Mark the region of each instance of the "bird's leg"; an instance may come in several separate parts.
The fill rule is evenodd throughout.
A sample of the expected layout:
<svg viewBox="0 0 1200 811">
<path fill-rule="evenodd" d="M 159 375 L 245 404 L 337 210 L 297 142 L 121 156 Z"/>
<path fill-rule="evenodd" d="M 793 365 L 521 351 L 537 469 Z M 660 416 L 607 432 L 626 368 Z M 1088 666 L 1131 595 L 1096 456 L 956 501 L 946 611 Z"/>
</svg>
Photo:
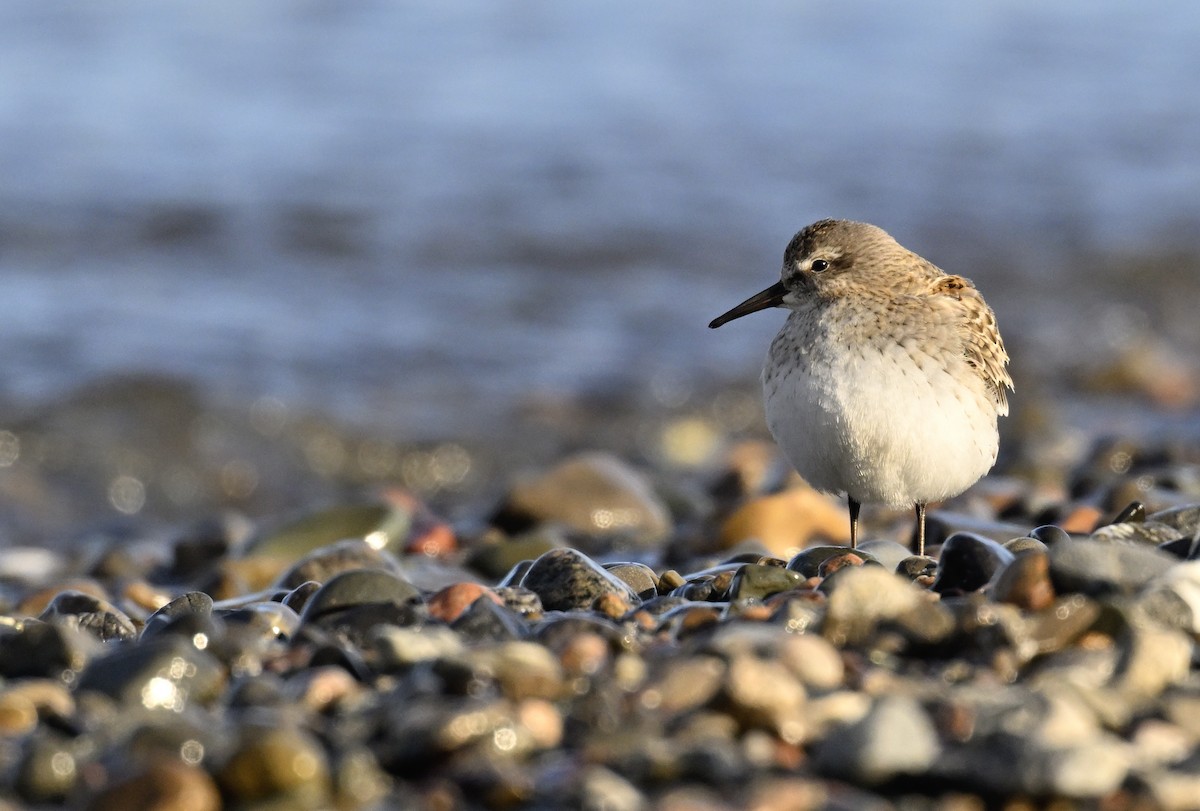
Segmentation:
<svg viewBox="0 0 1200 811">
<path fill-rule="evenodd" d="M 861 503 L 852 498 L 848 498 L 850 522 L 850 543 L 851 549 L 855 549 L 857 545 L 857 540 L 859 517 Z"/>
<path fill-rule="evenodd" d="M 917 523 L 916 534 L 916 555 L 920 556 L 924 556 L 926 514 L 926 505 L 923 503 L 917 503 L 915 507 Z"/>
</svg>

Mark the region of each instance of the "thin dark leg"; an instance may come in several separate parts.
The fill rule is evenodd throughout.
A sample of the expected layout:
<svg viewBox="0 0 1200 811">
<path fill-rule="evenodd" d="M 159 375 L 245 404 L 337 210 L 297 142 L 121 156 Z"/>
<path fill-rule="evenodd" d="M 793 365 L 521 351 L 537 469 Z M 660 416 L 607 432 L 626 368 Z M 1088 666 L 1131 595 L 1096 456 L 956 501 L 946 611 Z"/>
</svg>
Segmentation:
<svg viewBox="0 0 1200 811">
<path fill-rule="evenodd" d="M 856 549 L 857 543 L 858 526 L 861 504 L 852 498 L 848 498 L 850 522 L 850 545 L 852 549 Z"/>
<path fill-rule="evenodd" d="M 918 502 L 915 506 L 917 522 L 916 549 L 917 556 L 924 556 L 925 535 L 926 513 L 926 505 Z"/>
</svg>

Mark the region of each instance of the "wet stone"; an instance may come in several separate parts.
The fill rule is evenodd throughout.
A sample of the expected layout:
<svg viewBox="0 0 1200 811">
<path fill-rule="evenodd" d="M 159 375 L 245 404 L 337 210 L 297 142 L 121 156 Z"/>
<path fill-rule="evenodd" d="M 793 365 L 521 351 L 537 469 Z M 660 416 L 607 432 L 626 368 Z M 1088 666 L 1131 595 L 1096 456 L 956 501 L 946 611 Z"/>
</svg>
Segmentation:
<svg viewBox="0 0 1200 811">
<path fill-rule="evenodd" d="M 495 594 L 499 597 L 503 605 L 521 616 L 534 616 L 541 615 L 544 610 L 540 599 L 536 593 L 519 586 L 507 586 L 494 589 Z"/>
<path fill-rule="evenodd" d="M 600 597 L 609 594 L 616 595 L 635 605 L 641 602 L 630 587 L 581 553 L 571 549 L 553 549 L 541 556 L 524 576 L 521 586 L 537 594 L 547 611 L 582 609 L 590 608 Z"/>
<path fill-rule="evenodd" d="M 1013 539 L 1003 544 L 1004 548 L 1014 555 L 1019 555 L 1025 552 L 1035 552 L 1044 554 L 1048 552 L 1049 547 L 1043 542 L 1035 538 L 1027 537 Z"/>
<path fill-rule="evenodd" d="M 23 756 L 17 765 L 13 785 L 20 797 L 28 802 L 36 804 L 46 803 L 59 804 L 72 792 L 81 776 L 77 754 L 71 742 L 55 734 L 38 732 L 25 747 Z"/>
<path fill-rule="evenodd" d="M 88 811 L 129 811 L 134 808 L 156 809 L 176 809 L 180 811 L 220 811 L 222 803 L 218 788 L 208 773 L 202 769 L 162 757 L 154 760 L 132 774 L 117 780 L 93 796 L 87 807 Z"/>
<path fill-rule="evenodd" d="M 169 624 L 181 617 L 206 617 L 211 615 L 213 607 L 213 601 L 211 597 L 203 592 L 193 591 L 181 595 L 160 608 L 147 619 L 142 631 L 142 637 L 153 636 Z"/>
<path fill-rule="evenodd" d="M 797 572 L 784 568 L 759 564 L 746 564 L 740 568 L 735 576 L 729 589 L 729 598 L 735 600 L 748 598 L 763 599 L 774 594 L 802 586 L 806 579 Z"/>
<path fill-rule="evenodd" d="M 395 560 L 389 554 L 374 547 L 362 539 L 350 538 L 314 550 L 291 566 L 276 582 L 276 588 L 291 590 L 307 581 L 326 582 L 336 574 L 355 569 L 382 569 L 395 572 L 396 568 Z"/>
<path fill-rule="evenodd" d="M 971 533 L 960 532 L 953 535 L 945 541 L 940 552 L 938 574 L 930 589 L 943 594 L 960 594 L 975 591 L 985 586 L 998 570 L 1012 562 L 1015 557 L 995 540 Z"/>
<path fill-rule="evenodd" d="M 505 605 L 498 604 L 490 600 L 482 599 L 474 601 L 454 622 L 452 628 L 465 640 L 474 643 L 485 643 L 500 642 L 521 639 L 529 635 L 529 628 L 521 616 Z"/>
<path fill-rule="evenodd" d="M 241 806 L 270 799 L 276 802 L 284 802 L 291 808 L 327 808 L 331 789 L 328 764 L 324 750 L 316 740 L 303 729 L 274 728 L 244 729 L 242 742 L 216 775 L 224 793 Z"/>
<path fill-rule="evenodd" d="M 643 563 L 629 562 L 607 564 L 604 568 L 623 582 L 643 600 L 648 599 L 658 594 L 658 578 L 653 569 Z"/>
<path fill-rule="evenodd" d="M 302 614 L 309 601 L 316 592 L 320 589 L 322 584 L 316 581 L 311 580 L 300 584 L 287 593 L 282 601 L 283 604 L 298 614 Z"/>
<path fill-rule="evenodd" d="M 1191 504 L 1162 510 L 1147 516 L 1147 520 L 1166 525 L 1180 531 L 1182 535 L 1194 536 L 1200 533 L 1200 504 Z"/>
<path fill-rule="evenodd" d="M 910 556 L 902 560 L 895 569 L 896 573 L 909 580 L 914 581 L 927 579 L 931 582 L 936 576 L 938 565 L 936 560 L 927 556 Z"/>
<path fill-rule="evenodd" d="M 991 598 L 995 601 L 1014 605 L 1025 610 L 1036 611 L 1042 610 L 1052 604 L 1056 595 L 1050 579 L 1049 556 L 1043 552 L 1034 550 L 1019 554 L 1013 561 L 998 572 L 991 589 Z"/>
<path fill-rule="evenodd" d="M 490 580 L 501 580 L 501 585 L 517 585 L 535 560 L 553 549 L 566 547 L 566 539 L 556 531 L 545 529 L 538 529 L 507 539 L 481 544 L 470 553 L 467 565 Z"/>
<path fill-rule="evenodd" d="M 499 526 L 520 526 L 524 524 L 557 523 L 590 536 L 608 536 L 641 545 L 654 544 L 666 538 L 671 528 L 670 514 L 644 475 L 620 459 L 608 453 L 594 452 L 576 455 L 541 475 L 518 482 L 510 491 L 496 519 Z"/>
<path fill-rule="evenodd" d="M 1049 548 L 1062 541 L 1070 541 L 1070 536 L 1066 531 L 1055 525 L 1049 524 L 1038 526 L 1029 532 L 1028 537 L 1040 541 Z"/>
<path fill-rule="evenodd" d="M 257 643 L 271 643 L 276 641 L 289 639 L 294 636 L 300 623 L 300 618 L 293 610 L 283 603 L 272 601 L 266 601 L 219 613 L 231 633 L 248 640 L 252 640 Z"/>
<path fill-rule="evenodd" d="M 1139 604 L 1148 615 L 1166 627 L 1177 628 L 1200 635 L 1200 561 L 1189 561 L 1174 566 L 1148 589 L 1139 600 Z"/>
<path fill-rule="evenodd" d="M 38 618 L 51 624 L 67 624 L 85 631 L 102 641 L 133 639 L 137 634 L 137 629 L 127 615 L 107 601 L 81 592 L 68 590 L 57 594 Z"/>
<path fill-rule="evenodd" d="M 1097 528 L 1090 536 L 1091 540 L 1104 541 L 1119 541 L 1134 542 L 1155 545 L 1176 541 L 1184 537 L 1179 530 L 1164 523 L 1146 520 L 1115 523 Z"/>
<path fill-rule="evenodd" d="M 1161 543 L 1156 547 L 1161 551 L 1183 560 L 1195 560 L 1200 559 L 1200 537 L 1189 537 Z"/>
<path fill-rule="evenodd" d="M 789 561 L 787 568 L 800 574 L 805 578 L 809 578 L 818 576 L 821 564 L 829 558 L 843 555 L 849 551 L 848 547 L 842 546 L 815 546 L 806 549 L 797 554 Z"/>
<path fill-rule="evenodd" d="M 1176 563 L 1176 559 L 1150 546 L 1125 543 L 1090 540 L 1074 540 L 1052 546 L 1050 557 L 1050 574 L 1056 589 L 1060 592 L 1078 592 L 1095 596 L 1114 594 L 1132 595 L 1153 580 L 1163 575 Z"/>
<path fill-rule="evenodd" d="M 1018 646 L 1026 648 L 1025 655 L 1029 657 L 1066 649 L 1095 626 L 1101 615 L 1101 609 L 1098 603 L 1084 595 L 1074 594 L 1057 598 L 1051 605 L 1030 614 L 1026 619 L 1022 633 L 1018 640 Z"/>
<path fill-rule="evenodd" d="M 880 622 L 894 619 L 922 606 L 922 592 L 910 582 L 875 565 L 841 569 L 821 584 L 829 596 L 822 631 L 824 637 L 837 645 L 861 644 L 872 636 Z M 923 606 L 930 611 L 933 606 Z"/>
<path fill-rule="evenodd" d="M 247 543 L 247 555 L 297 561 L 315 550 L 346 539 L 369 539 L 373 547 L 402 551 L 403 542 L 409 534 L 411 516 L 380 502 L 338 505 L 309 513 L 293 520 L 267 527 L 254 535 Z"/>
<path fill-rule="evenodd" d="M 94 636 L 76 628 L 54 625 L 35 620 L 22 621 L 17 627 L 0 628 L 0 676 L 7 678 L 42 677 L 54 680 L 70 679 L 71 675 L 83 669 L 91 658 L 104 648 Z"/>
<path fill-rule="evenodd" d="M 449 624 L 455 621 L 478 599 L 487 599 L 502 605 L 502 600 L 489 589 L 476 583 L 463 582 L 444 587 L 428 597 L 426 603 L 431 617 Z"/>
<path fill-rule="evenodd" d="M 80 676 L 77 690 L 82 691 L 93 690 L 107 695 L 121 703 L 153 710 L 165 710 L 179 712 L 192 703 L 206 704 L 218 698 L 224 686 L 224 669 L 211 655 L 176 637 L 165 635 L 132 646 L 116 648 L 90 663 Z"/>
<path fill-rule="evenodd" d="M 818 749 L 816 765 L 820 772 L 872 785 L 886 782 L 900 776 L 926 773 L 938 758 L 940 748 L 935 728 L 927 713 L 915 699 L 902 695 L 888 695 L 877 699 L 865 717 L 854 723 L 832 732 Z"/>
<path fill-rule="evenodd" d="M 404 628 L 386 625 L 375 627 L 369 636 L 366 646 L 369 658 L 374 662 L 378 672 L 391 672 L 408 668 L 425 661 L 461 654 L 466 649 L 460 635 L 444 627 L 433 625 L 416 628 Z"/>
<path fill-rule="evenodd" d="M 847 550 L 842 554 L 829 557 L 822 561 L 818 570 L 818 577 L 827 578 L 839 570 L 847 567 L 864 566 L 877 566 L 881 565 L 869 554 L 858 550 Z"/>
<path fill-rule="evenodd" d="M 393 574 L 379 569 L 361 569 L 339 573 L 329 580 L 314 594 L 305 607 L 301 620 L 307 622 L 335 616 L 350 609 L 373 605 L 403 608 L 420 599 L 420 593 L 412 584 Z"/>
</svg>

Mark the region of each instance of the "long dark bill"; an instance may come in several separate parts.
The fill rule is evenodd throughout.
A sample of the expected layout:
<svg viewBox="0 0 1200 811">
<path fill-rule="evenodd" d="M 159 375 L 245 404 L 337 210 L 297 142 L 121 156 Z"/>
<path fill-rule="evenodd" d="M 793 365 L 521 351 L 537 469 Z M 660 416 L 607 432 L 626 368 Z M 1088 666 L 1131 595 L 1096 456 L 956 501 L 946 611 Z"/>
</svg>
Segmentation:
<svg viewBox="0 0 1200 811">
<path fill-rule="evenodd" d="M 749 298 L 710 322 L 709 327 L 715 329 L 730 321 L 767 308 L 779 306 L 788 291 L 780 281 L 770 287 Z"/>
</svg>

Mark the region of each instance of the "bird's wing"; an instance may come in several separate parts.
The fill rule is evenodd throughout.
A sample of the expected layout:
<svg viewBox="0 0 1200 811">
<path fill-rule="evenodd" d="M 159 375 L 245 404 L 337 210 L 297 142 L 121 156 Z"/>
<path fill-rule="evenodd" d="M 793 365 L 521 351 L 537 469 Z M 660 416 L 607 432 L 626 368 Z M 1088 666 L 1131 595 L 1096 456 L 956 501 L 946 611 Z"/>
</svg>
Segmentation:
<svg viewBox="0 0 1200 811">
<path fill-rule="evenodd" d="M 1013 390 L 1013 382 L 1007 370 L 1008 356 L 998 329 L 994 313 L 969 279 L 955 275 L 945 275 L 935 281 L 930 292 L 936 297 L 945 297 L 956 302 L 957 321 L 964 343 L 964 352 L 967 363 L 977 371 L 993 395 L 1000 415 L 1008 415 L 1007 391 Z"/>
</svg>

